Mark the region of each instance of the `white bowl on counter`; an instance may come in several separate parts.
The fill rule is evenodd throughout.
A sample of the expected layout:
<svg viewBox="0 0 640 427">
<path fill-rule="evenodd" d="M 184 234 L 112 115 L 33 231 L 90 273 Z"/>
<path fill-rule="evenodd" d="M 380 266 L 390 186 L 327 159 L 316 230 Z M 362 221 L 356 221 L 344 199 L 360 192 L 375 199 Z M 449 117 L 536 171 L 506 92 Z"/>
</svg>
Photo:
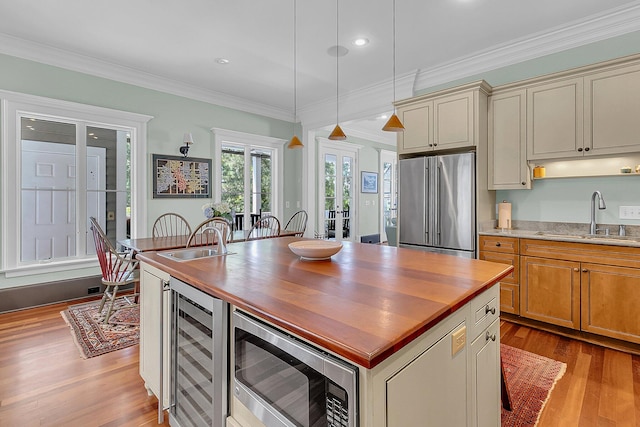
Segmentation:
<svg viewBox="0 0 640 427">
<path fill-rule="evenodd" d="M 323 240 L 302 240 L 304 241 L 291 242 L 288 246 L 291 251 L 295 254 L 306 260 L 325 260 L 330 258 L 342 249 L 342 243 L 333 241 Z"/>
</svg>

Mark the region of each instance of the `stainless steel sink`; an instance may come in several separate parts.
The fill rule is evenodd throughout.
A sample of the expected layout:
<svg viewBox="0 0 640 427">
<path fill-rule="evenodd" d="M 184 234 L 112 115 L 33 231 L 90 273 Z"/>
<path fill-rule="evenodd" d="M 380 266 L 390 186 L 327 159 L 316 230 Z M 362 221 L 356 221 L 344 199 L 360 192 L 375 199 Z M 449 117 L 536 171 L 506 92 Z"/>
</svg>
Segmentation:
<svg viewBox="0 0 640 427">
<path fill-rule="evenodd" d="M 536 235 L 552 238 L 561 238 L 580 239 L 584 239 L 588 237 L 584 235 L 563 234 L 554 233 L 542 232 L 537 232 Z"/>
<path fill-rule="evenodd" d="M 202 258 L 223 256 L 228 255 L 233 253 L 229 252 L 220 254 L 217 252 L 218 248 L 216 247 L 195 247 L 193 248 L 189 248 L 171 251 L 163 252 L 159 252 L 158 255 L 177 261 L 185 261 L 198 259 Z"/>
</svg>

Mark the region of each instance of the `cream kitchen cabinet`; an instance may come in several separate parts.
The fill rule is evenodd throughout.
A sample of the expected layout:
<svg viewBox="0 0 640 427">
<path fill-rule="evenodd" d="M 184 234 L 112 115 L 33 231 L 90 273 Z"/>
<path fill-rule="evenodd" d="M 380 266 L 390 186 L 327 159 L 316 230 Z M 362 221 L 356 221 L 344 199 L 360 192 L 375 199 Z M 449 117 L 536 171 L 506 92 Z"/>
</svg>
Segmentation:
<svg viewBox="0 0 640 427">
<path fill-rule="evenodd" d="M 470 425 L 478 427 L 491 426 L 499 426 L 501 421 L 501 413 L 499 409 L 501 405 L 500 363 L 500 345 L 499 341 L 500 331 L 500 321 L 497 319 L 472 342 L 470 349 L 472 388 L 472 410 L 470 411 L 472 418 Z"/>
<path fill-rule="evenodd" d="M 600 155 L 634 153 L 640 152 L 640 121 L 637 116 L 640 109 L 640 65 L 629 65 L 607 70 L 585 76 L 584 81 L 584 103 L 585 109 L 584 124 L 585 150 L 590 147 L 589 155 Z"/>
<path fill-rule="evenodd" d="M 163 401 L 163 408 L 169 407 L 169 371 L 170 349 L 170 317 L 171 311 L 169 287 L 170 275 L 146 263 L 141 263 L 140 302 L 140 346 L 139 371 L 149 393 L 153 393 L 158 399 Z"/>
<path fill-rule="evenodd" d="M 398 108 L 398 114 L 405 128 L 404 132 L 398 132 L 398 153 L 420 153 L 428 150 L 432 150 L 433 146 L 433 101 L 425 100 L 404 107 Z"/>
<path fill-rule="evenodd" d="M 426 153 L 435 151 L 452 150 L 474 147 L 486 141 L 487 97 L 491 89 L 487 82 L 481 81 L 445 90 L 396 102 L 398 114 L 405 127 L 405 131 L 398 134 L 398 154 Z"/>
<path fill-rule="evenodd" d="M 576 77 L 535 85 L 527 88 L 527 159 L 530 160 L 575 157 L 583 156 L 584 150 L 590 151 L 590 147 L 584 147 L 583 128 L 583 77 Z"/>
<path fill-rule="evenodd" d="M 527 162 L 526 127 L 527 122 L 526 111 L 526 90 L 521 89 L 502 92 L 494 92 L 489 99 L 488 116 L 488 188 L 492 190 L 519 189 L 531 189 L 531 180 Z"/>
</svg>

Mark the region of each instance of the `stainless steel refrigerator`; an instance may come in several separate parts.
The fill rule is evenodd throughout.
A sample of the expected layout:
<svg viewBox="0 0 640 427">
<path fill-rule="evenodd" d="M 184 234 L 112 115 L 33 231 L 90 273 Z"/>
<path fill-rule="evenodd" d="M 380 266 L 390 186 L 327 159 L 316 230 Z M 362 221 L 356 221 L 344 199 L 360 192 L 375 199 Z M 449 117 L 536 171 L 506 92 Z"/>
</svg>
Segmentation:
<svg viewBox="0 0 640 427">
<path fill-rule="evenodd" d="M 399 161 L 399 242 L 400 246 L 456 255 L 475 259 L 476 251 L 475 152 L 404 159 Z"/>
</svg>

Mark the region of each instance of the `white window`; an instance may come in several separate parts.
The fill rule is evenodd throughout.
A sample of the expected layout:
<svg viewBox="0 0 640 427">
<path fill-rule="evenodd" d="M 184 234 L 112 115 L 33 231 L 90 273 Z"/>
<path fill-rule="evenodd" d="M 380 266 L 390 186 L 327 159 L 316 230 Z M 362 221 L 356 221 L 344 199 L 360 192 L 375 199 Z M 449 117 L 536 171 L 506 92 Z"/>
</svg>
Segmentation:
<svg viewBox="0 0 640 427">
<path fill-rule="evenodd" d="M 238 132 L 221 129 L 212 129 L 214 136 L 214 158 L 213 162 L 214 196 L 215 200 L 227 202 L 236 216 L 234 220 L 237 229 L 249 229 L 254 221 L 262 215 L 272 215 L 281 220 L 280 215 L 282 209 L 280 202 L 283 189 L 280 166 L 284 160 L 282 151 L 285 140 Z"/>
<path fill-rule="evenodd" d="M 96 264 L 93 238 L 89 230 L 89 217 L 96 217 L 114 243 L 130 235 L 132 226 L 131 214 L 145 214 L 144 195 L 136 195 L 136 189 L 144 189 L 144 178 L 134 179 L 136 173 L 146 175 L 144 164 L 138 165 L 134 159 L 143 157 L 146 122 L 150 117 L 89 106 L 0 91 L 2 102 L 2 195 L 2 269 L 8 277 L 88 267 Z"/>
</svg>

